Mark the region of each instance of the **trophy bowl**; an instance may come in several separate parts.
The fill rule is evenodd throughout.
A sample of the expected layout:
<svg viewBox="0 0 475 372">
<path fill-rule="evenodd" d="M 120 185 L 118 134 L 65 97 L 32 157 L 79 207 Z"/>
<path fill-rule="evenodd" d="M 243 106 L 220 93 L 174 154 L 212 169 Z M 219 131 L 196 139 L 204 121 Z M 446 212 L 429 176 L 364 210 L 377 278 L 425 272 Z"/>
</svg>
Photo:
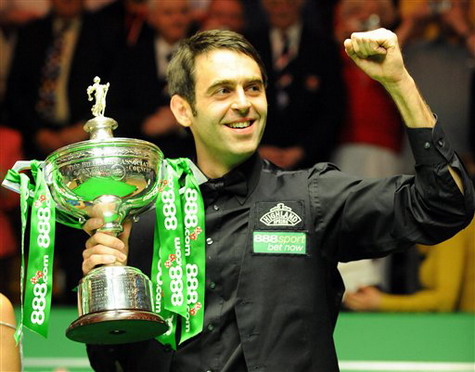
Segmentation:
<svg viewBox="0 0 475 372">
<path fill-rule="evenodd" d="M 82 222 L 91 217 L 103 217 L 105 224 L 101 230 L 116 234 L 122 233 L 122 223 L 125 217 L 141 213 L 151 206 L 158 192 L 159 170 L 163 155 L 156 145 L 137 139 L 119 138 L 82 141 L 59 149 L 47 157 L 43 167 L 47 184 L 56 203 L 56 207 L 67 215 L 74 217 Z"/>
<path fill-rule="evenodd" d="M 109 135 L 98 135 L 103 128 L 110 129 L 118 124 L 112 119 L 103 117 L 99 117 L 86 122 L 86 129 L 94 128 L 90 140 L 75 143 L 59 149 L 47 157 L 43 165 L 45 179 L 58 211 L 57 218 L 61 223 L 61 218 L 72 217 L 82 222 L 92 217 L 101 217 L 105 224 L 98 230 L 117 236 L 123 231 L 122 223 L 126 217 L 137 215 L 152 206 L 159 191 L 160 168 L 164 156 L 157 146 L 143 140 L 124 138 L 114 138 Z M 66 336 L 75 341 L 91 344 L 114 344 L 139 341 L 152 338 L 166 332 L 168 326 L 153 310 L 152 291 L 150 279 L 136 268 L 124 266 L 105 265 L 92 270 L 80 281 L 78 289 L 78 302 L 79 318 L 68 327 Z"/>
</svg>

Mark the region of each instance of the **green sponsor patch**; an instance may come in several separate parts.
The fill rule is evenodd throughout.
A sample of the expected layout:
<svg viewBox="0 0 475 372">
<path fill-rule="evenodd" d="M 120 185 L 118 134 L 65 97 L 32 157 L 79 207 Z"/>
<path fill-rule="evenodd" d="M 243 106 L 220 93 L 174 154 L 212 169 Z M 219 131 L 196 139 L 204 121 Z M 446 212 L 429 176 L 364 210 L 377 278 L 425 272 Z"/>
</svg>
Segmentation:
<svg viewBox="0 0 475 372">
<path fill-rule="evenodd" d="M 253 231 L 253 249 L 254 253 L 273 254 L 281 254 L 306 255 L 306 234 L 303 232 L 273 232 Z"/>
</svg>

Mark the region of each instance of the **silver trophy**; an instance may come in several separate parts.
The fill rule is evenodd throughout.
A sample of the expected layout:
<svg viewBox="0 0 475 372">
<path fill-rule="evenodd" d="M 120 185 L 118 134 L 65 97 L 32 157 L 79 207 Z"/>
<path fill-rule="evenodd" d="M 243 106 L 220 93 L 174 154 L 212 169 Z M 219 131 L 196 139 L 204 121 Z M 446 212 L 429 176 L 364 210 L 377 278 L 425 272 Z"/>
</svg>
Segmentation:
<svg viewBox="0 0 475 372">
<path fill-rule="evenodd" d="M 100 80 L 97 76 L 87 91 L 90 101 L 94 93 L 96 101 L 92 109 L 94 117 L 85 124 L 84 128 L 90 135 L 90 139 L 63 147 L 49 155 L 44 162 L 43 166 L 46 182 L 55 201 L 60 222 L 62 214 L 83 222 L 90 217 L 102 217 L 105 225 L 99 230 L 116 236 L 123 231 L 122 223 L 126 217 L 135 216 L 152 206 L 159 192 L 160 170 L 163 154 L 155 144 L 136 139 L 122 138 L 114 138 L 112 132 L 118 125 L 116 121 L 104 116 L 105 97 L 110 84 L 100 84 Z M 79 318 L 68 327 L 65 335 L 72 340 L 90 344 L 116 344 L 140 341 L 153 338 L 167 331 L 167 326 L 163 319 L 153 312 L 151 280 L 139 270 L 128 266 L 105 265 L 94 269 L 81 279 L 78 288 L 78 302 Z"/>
</svg>

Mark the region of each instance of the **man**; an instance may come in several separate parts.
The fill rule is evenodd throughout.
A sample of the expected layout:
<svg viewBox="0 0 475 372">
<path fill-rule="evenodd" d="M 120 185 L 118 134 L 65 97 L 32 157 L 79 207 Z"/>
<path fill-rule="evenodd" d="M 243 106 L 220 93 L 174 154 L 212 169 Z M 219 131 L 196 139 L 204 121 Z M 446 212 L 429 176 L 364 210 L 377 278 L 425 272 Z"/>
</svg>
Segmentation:
<svg viewBox="0 0 475 372">
<path fill-rule="evenodd" d="M 86 89 L 96 74 L 102 76 L 106 68 L 105 56 L 100 50 L 95 38 L 97 29 L 91 14 L 85 11 L 85 0 L 50 0 L 52 10 L 47 16 L 29 23 L 19 32 L 7 84 L 6 103 L 7 124 L 22 131 L 25 141 L 26 155 L 31 158 L 42 159 L 53 151 L 62 146 L 85 139 L 88 135 L 81 129 L 85 121 L 90 118 L 90 107 L 84 98 Z"/>
<path fill-rule="evenodd" d="M 404 130 L 402 120 L 395 104 L 383 86 L 366 75 L 351 59 L 344 51 L 343 42 L 354 32 L 373 30 L 380 27 L 390 28 L 397 16 L 397 10 L 391 0 L 343 0 L 338 3 L 335 13 L 335 38 L 341 44 L 340 53 L 342 64 L 342 74 L 345 86 L 345 113 L 340 136 L 331 161 L 337 165 L 343 172 L 364 178 L 380 178 L 400 174 L 400 153 L 403 141 Z M 376 285 L 387 290 L 391 287 L 393 281 L 391 265 L 399 260 L 391 258 L 375 260 L 361 260 L 356 262 L 342 263 L 338 267 L 343 279 L 347 293 L 357 291 L 361 286 Z M 399 265 L 396 271 L 405 270 L 407 265 Z M 399 285 L 406 281 L 398 280 Z M 409 254 L 405 251 L 403 259 Z"/>
<path fill-rule="evenodd" d="M 418 82 L 419 89 L 443 122 L 450 118 L 448 136 L 462 158 L 470 172 L 475 173 L 475 155 L 470 146 L 470 131 L 474 124 L 470 120 L 470 109 L 474 106 L 470 100 L 471 90 L 470 82 L 474 71 L 471 63 L 475 55 L 475 38 L 473 38 L 475 22 L 475 5 L 474 1 L 456 0 L 448 2 L 434 2 L 426 0 L 417 2 L 401 1 L 401 22 L 396 32 L 400 41 L 404 40 L 405 59 L 407 68 Z M 405 161 L 404 166 L 411 165 L 410 153 L 404 152 Z M 439 86 L 444 86 L 443 91 L 435 88 Z M 437 76 L 436 81 L 432 76 Z M 430 71 L 426 67 L 431 66 Z"/>
<path fill-rule="evenodd" d="M 193 148 L 191 136 L 182 127 L 177 124 L 169 107 L 170 98 L 168 94 L 166 78 L 166 72 L 169 61 L 180 40 L 187 36 L 191 26 L 191 17 L 188 0 L 176 0 L 174 1 L 148 1 L 149 22 L 153 27 L 143 26 L 141 38 L 133 47 L 129 47 L 119 58 L 110 81 L 111 85 L 110 96 L 109 115 L 117 120 L 119 124 L 118 133 L 126 137 L 141 138 L 157 144 L 170 157 L 177 157 L 189 155 L 188 149 Z"/>
<path fill-rule="evenodd" d="M 101 37 L 102 47 L 106 49 L 109 55 L 119 56 L 123 49 L 129 47 L 136 45 L 142 34 L 142 29 L 146 23 L 147 9 L 147 5 L 146 0 L 116 0 L 100 9 L 95 13 L 96 17 L 96 21 L 100 24 L 101 30 L 100 39 Z"/>
<path fill-rule="evenodd" d="M 259 150 L 261 155 L 275 164 L 285 169 L 293 169 L 310 166 L 319 161 L 328 161 L 336 143 L 341 123 L 344 91 L 341 76 L 338 49 L 332 38 L 315 30 L 313 24 L 306 21 L 303 12 L 305 0 L 261 0 L 262 5 L 267 17 L 268 22 L 260 24 L 259 28 L 249 33 L 248 38 L 261 55 L 269 76 L 269 84 L 267 95 L 269 103 L 268 124 L 269 129 L 265 133 Z"/>
<path fill-rule="evenodd" d="M 446 238 L 468 224 L 474 213 L 474 191 L 464 170 L 404 67 L 395 35 L 383 28 L 369 33 L 357 33 L 345 42 L 346 50 L 359 66 L 386 87 L 400 109 L 412 141 L 417 161 L 417 177 L 403 176 L 380 180 L 363 180 L 343 174 L 330 164 L 318 164 L 307 170 L 287 172 L 261 159 L 256 152 L 265 127 L 267 112 L 264 67 L 254 48 L 243 37 L 229 31 L 209 31 L 197 34 L 183 43 L 171 63 L 168 74 L 171 97 L 171 109 L 180 124 L 190 129 L 195 140 L 197 159 L 194 175 L 200 181 L 206 216 L 206 286 L 203 329 L 199 334 L 179 345 L 176 352 L 155 340 L 115 346 L 87 346 L 91 365 L 98 371 L 270 371 L 274 372 L 339 371 L 332 336 L 343 289 L 336 267 L 338 262 L 385 255 L 408 246 L 414 241 L 435 242 Z M 154 212 L 144 214 L 134 226 L 128 223 L 120 239 L 95 231 L 103 225 L 100 219 L 90 218 L 84 227 L 92 236 L 87 240 L 82 269 L 86 275 L 95 265 L 116 263 L 136 266 L 150 274 L 152 244 L 155 216 Z M 165 297 L 175 292 L 171 286 L 162 292 Z M 185 332 L 185 318 L 181 332 Z"/>
<path fill-rule="evenodd" d="M 18 29 L 25 24 L 41 16 L 41 6 L 36 7 L 42 2 L 36 2 L 33 4 L 26 4 L 16 1 L 0 2 L 0 49 L 2 52 L 2 58 L 0 58 L 0 110 L 3 110 L 3 105 L 6 86 L 6 82 L 13 50 L 16 40 Z M 4 120 L 2 116 L 0 120 Z"/>
</svg>

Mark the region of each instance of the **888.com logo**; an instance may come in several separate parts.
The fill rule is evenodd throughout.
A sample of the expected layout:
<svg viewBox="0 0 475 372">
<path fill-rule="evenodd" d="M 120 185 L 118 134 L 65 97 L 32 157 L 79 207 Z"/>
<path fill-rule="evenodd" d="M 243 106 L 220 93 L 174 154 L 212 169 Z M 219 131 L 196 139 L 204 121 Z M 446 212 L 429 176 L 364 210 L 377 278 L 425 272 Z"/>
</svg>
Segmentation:
<svg viewBox="0 0 475 372">
<path fill-rule="evenodd" d="M 48 269 L 48 257 L 46 254 L 43 259 L 44 263 L 43 271 L 37 271 L 34 277 L 30 278 L 30 282 L 34 285 L 33 288 L 33 298 L 31 304 L 33 310 L 31 314 L 31 322 L 34 324 L 40 325 L 44 323 L 45 318 L 46 296 L 48 291 L 47 281 Z"/>
<path fill-rule="evenodd" d="M 42 260 L 42 270 L 37 270 L 34 276 L 29 280 L 33 285 L 33 298 L 31 302 L 31 307 L 33 310 L 31 314 L 31 322 L 34 324 L 40 325 L 44 323 L 45 319 L 46 297 L 48 292 L 48 287 L 47 283 L 49 263 L 49 255 L 45 253 Z M 36 225 L 37 235 L 36 242 L 38 247 L 45 249 L 50 248 L 51 243 L 51 239 L 50 235 L 51 231 L 52 218 L 50 206 L 40 207 L 38 206 L 47 201 L 46 195 L 41 195 L 35 203 L 36 209 Z"/>
</svg>

